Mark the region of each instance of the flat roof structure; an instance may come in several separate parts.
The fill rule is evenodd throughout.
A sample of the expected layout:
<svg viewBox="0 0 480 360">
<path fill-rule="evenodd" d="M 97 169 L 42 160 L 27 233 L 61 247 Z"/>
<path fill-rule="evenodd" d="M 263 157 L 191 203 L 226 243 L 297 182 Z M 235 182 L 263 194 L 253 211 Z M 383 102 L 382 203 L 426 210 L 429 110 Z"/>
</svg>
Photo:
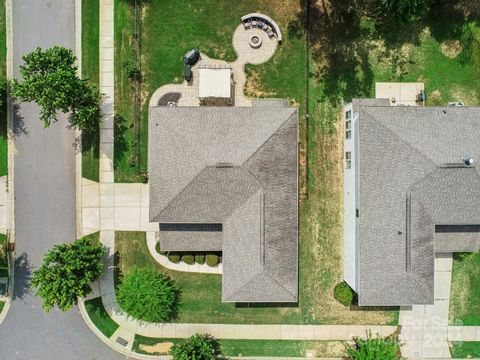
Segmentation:
<svg viewBox="0 0 480 360">
<path fill-rule="evenodd" d="M 375 82 L 375 97 L 378 99 L 388 99 L 391 105 L 395 105 L 416 106 L 420 104 L 417 101 L 417 97 L 421 91 L 424 91 L 424 83 L 416 83 L 394 82 Z"/>
<path fill-rule="evenodd" d="M 199 68 L 199 98 L 231 98 L 231 68 Z"/>
<path fill-rule="evenodd" d="M 149 107 L 149 151 L 150 221 L 160 223 L 160 246 L 163 251 L 222 251 L 223 265 L 222 300 L 226 302 L 280 302 L 295 303 L 298 298 L 298 110 L 279 102 L 270 106 L 248 107 Z"/>
</svg>

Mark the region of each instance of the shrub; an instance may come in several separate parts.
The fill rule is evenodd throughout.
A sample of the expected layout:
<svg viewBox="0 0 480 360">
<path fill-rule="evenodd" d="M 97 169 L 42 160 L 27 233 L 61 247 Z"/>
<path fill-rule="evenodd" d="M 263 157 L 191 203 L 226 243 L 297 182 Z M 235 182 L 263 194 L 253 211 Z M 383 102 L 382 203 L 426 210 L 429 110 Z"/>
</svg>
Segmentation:
<svg viewBox="0 0 480 360">
<path fill-rule="evenodd" d="M 176 303 L 176 290 L 172 281 L 167 275 L 160 273 L 153 269 L 143 269 L 135 268 L 123 278 L 120 284 L 116 295 L 118 303 L 123 310 L 131 316 L 141 320 L 153 322 L 161 322 L 169 320 L 172 313 L 175 309 Z"/>
<path fill-rule="evenodd" d="M 189 360 L 193 359 L 202 360 L 214 360 L 221 355 L 221 347 L 219 342 L 212 336 L 207 334 L 203 335 L 199 334 L 195 334 L 184 342 L 173 345 L 169 352 L 172 356 L 173 360 Z"/>
<path fill-rule="evenodd" d="M 190 254 L 184 254 L 186 255 L 182 255 L 182 261 L 187 264 L 189 265 L 193 265 L 195 262 L 194 256 Z"/>
<path fill-rule="evenodd" d="M 124 68 L 128 75 L 129 79 L 135 80 L 139 80 L 141 75 L 140 69 L 139 68 L 136 64 L 134 59 L 130 58 L 125 61 L 123 65 L 124 65 Z"/>
<path fill-rule="evenodd" d="M 207 254 L 206 257 L 206 261 L 207 265 L 211 266 L 213 267 L 218 265 L 219 261 L 219 259 L 217 255 L 213 254 Z"/>
<path fill-rule="evenodd" d="M 335 286 L 334 293 L 334 297 L 341 303 L 345 306 L 350 306 L 352 303 L 354 296 L 353 291 L 346 282 L 343 281 Z"/>
<path fill-rule="evenodd" d="M 177 264 L 179 263 L 181 259 L 179 254 L 170 253 L 169 255 L 168 253 L 168 259 L 173 263 Z"/>
<path fill-rule="evenodd" d="M 389 338 L 384 339 L 377 335 L 374 339 L 369 331 L 367 339 L 363 339 L 356 337 L 353 345 L 347 345 L 347 358 L 354 360 L 368 360 L 372 359 L 393 360 L 399 358 L 400 346 L 396 338 L 389 339 Z"/>
<path fill-rule="evenodd" d="M 160 254 L 161 253 L 160 246 L 160 242 L 157 242 L 155 246 L 155 248 L 156 252 Z"/>
<path fill-rule="evenodd" d="M 204 264 L 205 262 L 205 255 L 201 254 L 197 254 L 196 256 L 195 254 L 195 262 L 198 264 Z"/>
</svg>

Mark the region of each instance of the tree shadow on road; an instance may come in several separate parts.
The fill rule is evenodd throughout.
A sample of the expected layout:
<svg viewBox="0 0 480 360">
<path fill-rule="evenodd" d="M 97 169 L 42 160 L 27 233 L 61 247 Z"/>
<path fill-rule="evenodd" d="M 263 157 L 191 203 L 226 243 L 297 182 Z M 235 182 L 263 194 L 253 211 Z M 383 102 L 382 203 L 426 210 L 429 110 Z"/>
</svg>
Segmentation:
<svg viewBox="0 0 480 360">
<path fill-rule="evenodd" d="M 28 131 L 24 121 L 24 118 L 20 115 L 19 111 L 20 109 L 20 105 L 16 103 L 13 103 L 12 107 L 13 113 L 13 133 L 15 137 L 22 135 L 28 135 Z"/>
<path fill-rule="evenodd" d="M 14 263 L 15 272 L 14 283 L 14 289 L 12 299 L 15 300 L 23 300 L 25 296 L 30 293 L 30 287 L 32 275 L 32 267 L 29 260 L 28 256 L 25 252 L 16 257 Z"/>
</svg>

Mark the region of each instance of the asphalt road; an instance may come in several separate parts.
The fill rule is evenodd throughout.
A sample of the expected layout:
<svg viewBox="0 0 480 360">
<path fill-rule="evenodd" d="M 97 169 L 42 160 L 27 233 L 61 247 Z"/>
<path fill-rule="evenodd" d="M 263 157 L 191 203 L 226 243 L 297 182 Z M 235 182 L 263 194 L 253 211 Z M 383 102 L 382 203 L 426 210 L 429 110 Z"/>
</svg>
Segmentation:
<svg viewBox="0 0 480 360">
<path fill-rule="evenodd" d="M 7 317 L 0 327 L 0 359 L 44 360 L 65 359 L 69 360 L 112 359 L 126 359 L 102 343 L 86 326 L 77 307 L 66 314 L 54 309 L 48 315 L 42 310 L 40 300 L 34 297 L 28 287 L 31 271 L 38 266 L 45 252 L 55 244 L 75 240 L 75 144 L 74 132 L 66 128 L 66 117 L 62 117 L 48 129 L 44 129 L 39 119 L 39 109 L 37 105 L 29 103 L 19 105 L 15 117 L 16 148 L 15 161 L 15 210 L 16 248 L 15 281 L 13 301 Z M 13 40 L 14 70 L 16 74 L 23 55 L 39 46 L 43 48 L 55 45 L 60 45 L 74 49 L 75 43 L 75 0 L 13 0 Z"/>
</svg>

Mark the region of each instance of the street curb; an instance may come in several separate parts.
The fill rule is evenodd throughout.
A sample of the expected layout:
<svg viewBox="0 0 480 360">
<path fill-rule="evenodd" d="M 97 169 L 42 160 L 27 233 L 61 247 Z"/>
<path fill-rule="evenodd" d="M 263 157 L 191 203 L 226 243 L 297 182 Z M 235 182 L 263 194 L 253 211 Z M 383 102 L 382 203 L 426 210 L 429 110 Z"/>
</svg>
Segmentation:
<svg viewBox="0 0 480 360">
<path fill-rule="evenodd" d="M 7 185 L 7 236 L 9 245 L 15 243 L 15 233 L 14 228 L 15 224 L 14 213 L 14 153 L 15 149 L 14 142 L 13 119 L 13 101 L 7 93 L 7 160 L 8 164 Z M 12 19 L 12 12 L 13 0 L 6 0 L 5 4 L 6 28 L 6 45 L 7 49 L 6 62 L 6 70 L 7 80 L 13 79 L 13 55 L 12 50 L 13 42 Z M 15 251 L 8 251 L 9 269 L 9 276 L 8 293 L 3 310 L 0 314 L 0 324 L 4 321 L 10 308 L 14 285 L 14 267 Z"/>
<path fill-rule="evenodd" d="M 85 299 L 81 299 L 78 304 L 79 311 L 83 318 L 86 324 L 95 335 L 104 343 L 113 350 L 127 356 L 127 357 L 142 360 L 154 360 L 152 359 L 161 360 L 170 360 L 173 358 L 170 356 L 154 355 L 145 355 L 134 352 L 125 348 L 111 339 L 106 337 L 95 325 L 90 318 L 86 310 L 84 303 Z"/>
<path fill-rule="evenodd" d="M 83 237 L 82 216 L 82 135 L 81 130 L 75 129 L 75 138 L 78 143 L 76 144 L 75 163 L 76 203 L 76 239 Z M 75 53 L 77 60 L 77 67 L 78 65 L 77 75 L 82 79 L 82 0 L 75 0 Z"/>
</svg>

